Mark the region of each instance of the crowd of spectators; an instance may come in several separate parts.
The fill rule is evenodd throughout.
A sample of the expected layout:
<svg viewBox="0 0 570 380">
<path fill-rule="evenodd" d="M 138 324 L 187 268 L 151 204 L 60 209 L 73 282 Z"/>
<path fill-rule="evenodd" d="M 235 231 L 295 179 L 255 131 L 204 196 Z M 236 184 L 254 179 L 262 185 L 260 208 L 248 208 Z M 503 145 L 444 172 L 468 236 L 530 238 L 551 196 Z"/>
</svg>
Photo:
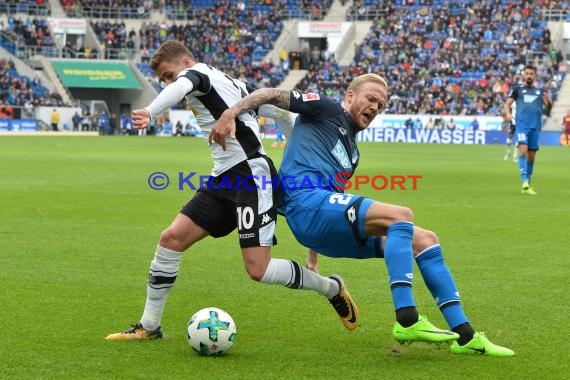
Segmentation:
<svg viewBox="0 0 570 380">
<path fill-rule="evenodd" d="M 51 13 L 51 8 L 48 0 L 2 0 L 0 3 L 0 14 L 7 14 L 24 13 L 29 15 L 38 16 L 49 16 Z"/>
<path fill-rule="evenodd" d="M 100 47 L 104 50 L 104 58 L 109 59 L 132 59 L 134 58 L 137 46 L 137 32 L 133 29 L 127 32 L 127 28 L 124 22 L 107 21 L 92 21 L 91 26 L 101 45 Z"/>
<path fill-rule="evenodd" d="M 31 112 L 35 106 L 65 106 L 65 105 L 60 95 L 55 93 L 50 93 L 46 87 L 42 86 L 40 80 L 36 77 L 31 78 L 27 76 L 19 74 L 16 70 L 15 64 L 13 60 L 0 58 L 0 104 L 4 105 L 19 106 L 23 107 L 27 114 Z"/>
<path fill-rule="evenodd" d="M 271 12 L 277 14 L 281 17 L 317 20 L 322 20 L 326 15 L 333 1 L 331 0 L 286 0 L 282 1 L 264 0 L 240 0 L 232 2 L 232 6 L 242 10 L 247 8 L 251 9 L 255 12 Z M 212 9 L 218 7 L 221 2 L 216 0 L 166 0 L 164 6 L 168 19 L 181 20 L 186 20 L 198 18 L 202 9 Z"/>
<path fill-rule="evenodd" d="M 274 64 L 270 62 L 262 62 L 264 57 L 273 47 L 275 42 L 284 27 L 276 7 L 268 5 L 262 10 L 258 10 L 253 6 L 237 6 L 230 1 L 218 1 L 215 10 L 201 9 L 200 23 L 190 22 L 179 24 L 165 21 L 160 23 L 143 23 L 136 37 L 132 30 L 127 37 L 127 42 L 138 40 L 142 63 L 148 63 L 156 48 L 165 40 L 175 39 L 180 41 L 190 48 L 198 61 L 206 63 L 243 80 L 253 87 L 276 86 L 283 80 L 287 73 L 287 69 L 278 64 Z"/>
<path fill-rule="evenodd" d="M 2 46 L 16 56 L 23 57 L 27 57 L 26 49 L 33 49 L 35 53 L 50 57 L 55 56 L 54 52 L 55 44 L 48 27 L 46 18 L 38 17 L 27 17 L 23 19 L 15 16 L 8 16 L 6 23 L 0 20 L 0 30 Z"/>
<path fill-rule="evenodd" d="M 479 2 L 479 0 L 464 0 L 460 1 L 446 0 L 353 0 L 347 11 L 346 20 L 350 21 L 365 20 L 373 20 L 384 14 L 386 5 L 390 5 L 417 9 L 423 7 L 443 7 L 456 6 L 459 8 L 464 8 L 469 5 Z M 532 2 L 532 5 L 540 8 L 541 10 L 549 12 L 554 9 L 558 14 L 554 18 L 559 20 L 568 17 L 570 9 L 570 3 L 566 0 L 538 0 Z M 517 0 L 498 0 L 493 2 L 494 5 L 510 5 L 515 6 L 525 2 Z"/>
<path fill-rule="evenodd" d="M 79 1 L 75 0 L 60 0 L 62 6 L 69 17 L 101 18 L 106 19 L 110 18 L 117 19 L 148 19 L 150 16 L 150 11 L 154 5 L 153 1 L 145 0 L 83 0 Z M 155 4 L 158 6 L 158 2 Z"/>
<path fill-rule="evenodd" d="M 364 41 L 356 47 L 353 64 L 343 67 L 337 63 L 333 54 L 318 50 L 306 53 L 309 73 L 296 87 L 301 90 L 320 90 L 340 101 L 347 83 L 357 74 L 377 71 L 389 80 L 392 92 L 386 113 L 472 115 L 500 115 L 505 98 L 510 88 L 519 81 L 521 69 L 528 62 L 538 65 L 538 84 L 546 87 L 555 99 L 566 70 L 563 53 L 553 48 L 545 16 L 546 10 L 553 2 L 522 0 L 354 0 L 346 17 L 352 17 L 359 9 L 372 10 L 378 15 Z M 104 58 L 128 58 L 140 60 L 139 68 L 151 78 L 148 62 L 159 44 L 168 39 L 176 39 L 190 47 L 198 61 L 208 63 L 244 81 L 254 88 L 279 85 L 288 72 L 288 61 L 265 62 L 264 57 L 273 47 L 283 28 L 283 19 L 291 9 L 300 9 L 315 16 L 327 13 L 332 0 L 288 0 L 284 1 L 260 0 L 93 0 L 83 1 L 61 0 L 67 10 L 75 12 L 79 4 L 82 9 L 157 8 L 169 11 L 192 9 L 193 18 L 183 22 L 166 20 L 161 22 L 141 21 L 141 28 L 128 30 L 123 21 L 93 19 L 90 24 L 106 53 Z M 46 19 L 36 18 L 22 20 L 9 16 L 7 25 L 0 24 L 0 33 L 24 44 L 35 46 L 52 46 L 53 42 L 45 23 Z M 567 2 L 554 2 L 561 9 L 568 9 Z"/>
<path fill-rule="evenodd" d="M 396 6 L 391 2 L 374 2 L 383 6 L 382 16 L 373 24 L 369 33 L 357 49 L 353 64 L 348 67 L 340 67 L 332 57 L 328 60 L 321 59 L 313 61 L 309 75 L 296 86 L 302 90 L 322 88 L 328 94 L 340 99 L 346 85 L 354 75 L 367 72 L 378 72 L 388 79 L 391 91 L 390 101 L 386 108 L 386 113 L 405 114 L 497 115 L 502 113 L 503 103 L 510 88 L 519 82 L 522 69 L 527 62 L 538 66 L 538 83 L 552 93 L 554 100 L 567 70 L 561 51 L 553 49 L 543 10 L 529 1 L 516 2 L 504 1 L 499 4 L 493 0 L 445 0 L 445 5 L 429 7 L 412 7 Z"/>
<path fill-rule="evenodd" d="M 60 0 L 63 7 L 69 17 L 81 17 L 110 19 L 137 19 L 148 20 L 153 9 L 163 12 L 169 20 L 196 20 L 200 18 L 204 10 L 210 11 L 228 2 L 217 0 L 96 0 Z M 288 0 L 284 1 L 262 0 L 240 0 L 230 2 L 233 8 L 242 9 L 248 8 L 256 11 L 269 12 L 274 9 L 283 17 L 299 18 L 317 20 L 323 19 L 334 0 Z"/>
</svg>

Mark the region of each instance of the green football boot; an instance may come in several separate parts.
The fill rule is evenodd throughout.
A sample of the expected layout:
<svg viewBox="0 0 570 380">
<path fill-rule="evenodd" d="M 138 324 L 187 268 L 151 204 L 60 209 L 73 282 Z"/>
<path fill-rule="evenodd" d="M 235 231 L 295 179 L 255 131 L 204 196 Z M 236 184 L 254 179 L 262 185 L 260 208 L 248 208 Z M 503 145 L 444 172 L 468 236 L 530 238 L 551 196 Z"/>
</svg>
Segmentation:
<svg viewBox="0 0 570 380">
<path fill-rule="evenodd" d="M 438 343 L 453 341 L 458 339 L 459 335 L 454 332 L 447 330 L 443 330 L 436 327 L 424 316 L 420 315 L 418 321 L 414 324 L 408 327 L 401 326 L 400 323 L 396 322 L 393 328 L 393 335 L 394 339 L 402 344 L 405 343 L 419 342 Z"/>
<path fill-rule="evenodd" d="M 521 193 L 523 194 L 532 195 L 537 195 L 537 194 L 530 185 L 531 184 L 527 181 L 524 181 L 522 185 Z"/>
<path fill-rule="evenodd" d="M 473 337 L 469 342 L 462 346 L 455 342 L 452 344 L 451 349 L 452 352 L 458 354 L 477 354 L 500 357 L 513 356 L 515 355 L 515 352 L 505 347 L 500 346 L 496 345 L 489 340 L 484 334 L 480 332 L 476 332 Z"/>
</svg>

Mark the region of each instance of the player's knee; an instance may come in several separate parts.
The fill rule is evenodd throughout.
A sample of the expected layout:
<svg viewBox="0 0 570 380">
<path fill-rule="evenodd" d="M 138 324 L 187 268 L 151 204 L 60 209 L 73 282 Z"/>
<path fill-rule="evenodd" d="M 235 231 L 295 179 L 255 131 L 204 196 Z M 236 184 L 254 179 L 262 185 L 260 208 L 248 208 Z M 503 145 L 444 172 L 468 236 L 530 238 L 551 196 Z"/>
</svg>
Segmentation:
<svg viewBox="0 0 570 380">
<path fill-rule="evenodd" d="M 423 240 L 424 240 L 426 246 L 431 246 L 439 243 L 439 239 L 436 233 L 430 230 L 424 230 L 423 236 Z"/>
<path fill-rule="evenodd" d="M 410 208 L 404 207 L 399 207 L 394 216 L 395 222 L 413 222 L 413 218 L 414 218 L 413 212 Z"/>
<path fill-rule="evenodd" d="M 161 246 L 168 249 L 179 252 L 182 252 L 188 248 L 187 244 L 184 240 L 184 238 L 175 233 L 174 229 L 169 227 L 162 232 L 160 237 L 159 244 Z"/>
<path fill-rule="evenodd" d="M 423 229 L 419 227 L 415 227 L 414 232 L 413 244 L 414 256 L 420 253 L 426 249 L 434 245 L 439 244 L 439 239 L 436 233 L 432 231 Z"/>
<path fill-rule="evenodd" d="M 261 281 L 265 274 L 266 268 L 261 268 L 260 266 L 254 265 L 246 265 L 246 271 L 250 278 L 253 280 L 258 282 Z"/>
<path fill-rule="evenodd" d="M 244 264 L 247 273 L 252 280 L 257 281 L 262 281 L 270 265 L 271 259 L 270 252 L 269 254 L 270 247 L 251 247 L 249 248 L 242 248 L 242 252 Z"/>
</svg>

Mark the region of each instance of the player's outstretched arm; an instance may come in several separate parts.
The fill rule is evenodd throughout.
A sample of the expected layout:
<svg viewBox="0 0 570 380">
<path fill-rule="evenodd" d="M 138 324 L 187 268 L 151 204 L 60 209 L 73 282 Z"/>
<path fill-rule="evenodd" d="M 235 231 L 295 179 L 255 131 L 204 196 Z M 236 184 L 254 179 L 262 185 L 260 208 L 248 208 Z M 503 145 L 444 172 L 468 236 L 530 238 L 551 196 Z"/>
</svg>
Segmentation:
<svg viewBox="0 0 570 380">
<path fill-rule="evenodd" d="M 166 86 L 154 100 L 146 108 L 139 110 L 132 111 L 133 122 L 134 128 L 145 128 L 150 124 L 150 120 L 157 118 L 161 113 L 180 102 L 184 98 L 186 94 L 192 91 L 193 87 L 191 82 L 186 78 L 182 77 Z"/>
<path fill-rule="evenodd" d="M 209 143 L 215 142 L 222 146 L 225 151 L 225 138 L 229 133 L 232 138 L 235 138 L 235 118 L 241 114 L 248 111 L 259 108 L 262 104 L 272 104 L 284 110 L 289 110 L 290 106 L 290 91 L 273 88 L 263 88 L 257 90 L 240 100 L 231 107 L 224 111 L 220 117 L 211 129 L 208 139 Z"/>
</svg>

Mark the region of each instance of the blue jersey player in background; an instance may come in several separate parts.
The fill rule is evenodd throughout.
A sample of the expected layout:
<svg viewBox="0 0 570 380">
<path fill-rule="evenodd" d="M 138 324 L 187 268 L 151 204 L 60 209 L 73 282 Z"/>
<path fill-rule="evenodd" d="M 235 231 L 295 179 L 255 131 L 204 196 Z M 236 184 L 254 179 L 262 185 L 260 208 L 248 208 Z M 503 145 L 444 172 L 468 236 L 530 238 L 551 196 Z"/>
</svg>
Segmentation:
<svg viewBox="0 0 570 380">
<path fill-rule="evenodd" d="M 515 133 L 518 149 L 518 158 L 519 168 L 522 184 L 522 194 L 537 195 L 531 186 L 531 182 L 533 174 L 536 153 L 539 149 L 539 135 L 542 128 L 542 117 L 544 108 L 549 109 L 552 107 L 552 103 L 547 93 L 542 89 L 537 88 L 534 84 L 536 77 L 536 71 L 535 67 L 531 65 L 527 65 L 524 70 L 522 75 L 524 84 L 513 88 L 505 104 L 505 121 L 512 121 L 511 107 L 515 102 L 517 110 L 515 120 L 516 129 Z"/>
<path fill-rule="evenodd" d="M 397 314 L 392 336 L 400 342 L 434 342 L 453 341 L 451 351 L 460 354 L 482 354 L 494 356 L 511 356 L 515 353 L 507 348 L 495 345 L 481 333 L 474 331 L 461 306 L 459 293 L 444 259 L 437 235 L 433 232 L 413 225 L 413 212 L 407 207 L 380 202 L 362 196 L 343 193 L 343 181 L 353 175 L 360 158 L 356 142 L 356 133 L 368 127 L 388 101 L 388 85 L 380 75 L 364 74 L 354 79 L 347 89 L 342 105 L 324 95 L 271 88 L 260 89 L 243 98 L 223 113 L 211 130 L 210 139 L 224 147 L 228 133 L 233 140 L 235 133 L 235 119 L 241 114 L 265 104 L 272 104 L 283 109 L 298 113 L 290 139 L 285 151 L 279 174 L 283 192 L 282 210 L 293 233 L 300 243 L 323 255 L 336 258 L 343 257 L 359 259 L 383 257 L 387 266 L 393 303 Z M 417 311 L 412 290 L 414 257 L 424 280 L 452 331 L 438 329 Z"/>
</svg>

